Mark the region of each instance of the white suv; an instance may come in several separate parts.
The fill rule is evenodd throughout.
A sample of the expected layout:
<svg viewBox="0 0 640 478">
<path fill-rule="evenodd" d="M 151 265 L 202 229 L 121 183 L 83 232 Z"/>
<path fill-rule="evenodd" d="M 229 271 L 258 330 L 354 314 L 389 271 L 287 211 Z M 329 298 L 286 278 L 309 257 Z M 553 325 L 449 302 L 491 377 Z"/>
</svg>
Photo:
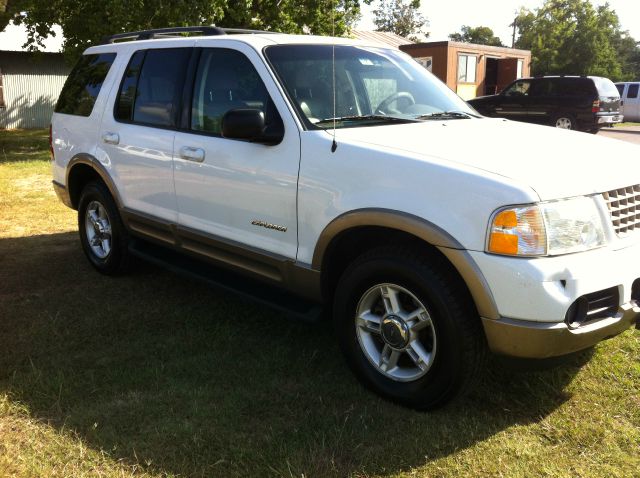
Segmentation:
<svg viewBox="0 0 640 478">
<path fill-rule="evenodd" d="M 80 237 L 85 254 L 98 271 L 109 275 L 122 271 L 132 253 L 211 280 L 228 289 L 251 288 L 260 300 L 308 317 L 321 303 L 334 317 L 337 336 L 351 368 L 362 382 L 382 395 L 411 407 L 436 408 L 467 387 L 483 364 L 486 350 L 517 357 L 543 358 L 585 349 L 634 325 L 640 314 L 640 149 L 633 145 L 578 133 L 482 117 L 409 56 L 395 50 L 346 39 L 232 31 L 207 26 L 120 34 L 86 51 L 66 83 L 52 119 L 53 183 L 62 202 L 78 211 Z"/>
</svg>

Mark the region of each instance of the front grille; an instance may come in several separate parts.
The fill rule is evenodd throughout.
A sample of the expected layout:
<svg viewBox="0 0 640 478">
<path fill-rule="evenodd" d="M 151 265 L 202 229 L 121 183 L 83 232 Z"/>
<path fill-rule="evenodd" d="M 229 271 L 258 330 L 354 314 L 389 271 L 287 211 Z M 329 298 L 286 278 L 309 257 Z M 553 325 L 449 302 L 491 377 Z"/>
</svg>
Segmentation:
<svg viewBox="0 0 640 478">
<path fill-rule="evenodd" d="M 620 237 L 625 237 L 634 232 L 640 231 L 640 184 L 610 191 L 603 193 L 603 197 L 606 201 L 611 218 L 616 234 Z"/>
</svg>

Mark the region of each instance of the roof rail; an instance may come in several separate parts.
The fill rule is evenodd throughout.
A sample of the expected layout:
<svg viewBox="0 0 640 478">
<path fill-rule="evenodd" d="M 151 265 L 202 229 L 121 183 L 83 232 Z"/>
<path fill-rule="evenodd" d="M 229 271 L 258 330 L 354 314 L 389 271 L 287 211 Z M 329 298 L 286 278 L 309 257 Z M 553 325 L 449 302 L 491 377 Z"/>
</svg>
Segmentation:
<svg viewBox="0 0 640 478">
<path fill-rule="evenodd" d="M 203 36 L 214 36 L 230 34 L 231 33 L 236 34 L 249 33 L 253 34 L 262 33 L 275 33 L 266 31 L 231 28 L 224 28 L 213 26 L 189 26 L 187 27 L 172 27 L 130 32 L 116 34 L 104 37 L 100 44 L 110 44 L 122 40 L 147 40 L 178 35 L 182 33 L 198 33 Z"/>
</svg>

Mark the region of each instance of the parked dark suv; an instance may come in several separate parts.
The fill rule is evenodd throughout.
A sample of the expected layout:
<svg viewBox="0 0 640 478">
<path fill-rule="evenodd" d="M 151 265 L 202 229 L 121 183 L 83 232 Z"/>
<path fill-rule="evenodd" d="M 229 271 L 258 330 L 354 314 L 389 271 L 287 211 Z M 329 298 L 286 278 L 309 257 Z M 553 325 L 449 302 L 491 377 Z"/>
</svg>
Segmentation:
<svg viewBox="0 0 640 478">
<path fill-rule="evenodd" d="M 500 94 L 472 99 L 468 102 L 481 114 L 492 117 L 502 117 L 519 121 L 549 125 L 566 129 L 574 129 L 596 133 L 600 128 L 621 122 L 623 118 L 620 112 L 620 96 L 614 84 L 608 78 L 567 76 L 551 77 L 542 77 L 518 79 L 505 88 Z"/>
</svg>

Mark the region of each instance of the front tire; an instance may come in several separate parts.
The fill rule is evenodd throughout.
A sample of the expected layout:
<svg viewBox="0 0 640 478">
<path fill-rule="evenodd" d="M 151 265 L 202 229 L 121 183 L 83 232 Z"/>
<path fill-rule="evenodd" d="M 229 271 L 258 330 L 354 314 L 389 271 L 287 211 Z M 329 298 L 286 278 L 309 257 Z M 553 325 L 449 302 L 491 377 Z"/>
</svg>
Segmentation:
<svg viewBox="0 0 640 478">
<path fill-rule="evenodd" d="M 363 384 L 385 398 L 416 409 L 432 409 L 442 405 L 467 390 L 485 363 L 486 347 L 480 321 L 469 295 L 461 281 L 439 257 L 419 255 L 410 249 L 390 247 L 376 249 L 362 255 L 349 266 L 339 281 L 334 304 L 334 321 L 339 342 L 350 367 Z"/>
<path fill-rule="evenodd" d="M 78 222 L 80 238 L 83 250 L 90 263 L 100 272 L 107 275 L 114 275 L 125 270 L 129 260 L 128 247 L 128 236 L 119 214 L 117 207 L 109 191 L 102 182 L 90 182 L 84 188 L 81 194 L 78 210 Z"/>
</svg>

